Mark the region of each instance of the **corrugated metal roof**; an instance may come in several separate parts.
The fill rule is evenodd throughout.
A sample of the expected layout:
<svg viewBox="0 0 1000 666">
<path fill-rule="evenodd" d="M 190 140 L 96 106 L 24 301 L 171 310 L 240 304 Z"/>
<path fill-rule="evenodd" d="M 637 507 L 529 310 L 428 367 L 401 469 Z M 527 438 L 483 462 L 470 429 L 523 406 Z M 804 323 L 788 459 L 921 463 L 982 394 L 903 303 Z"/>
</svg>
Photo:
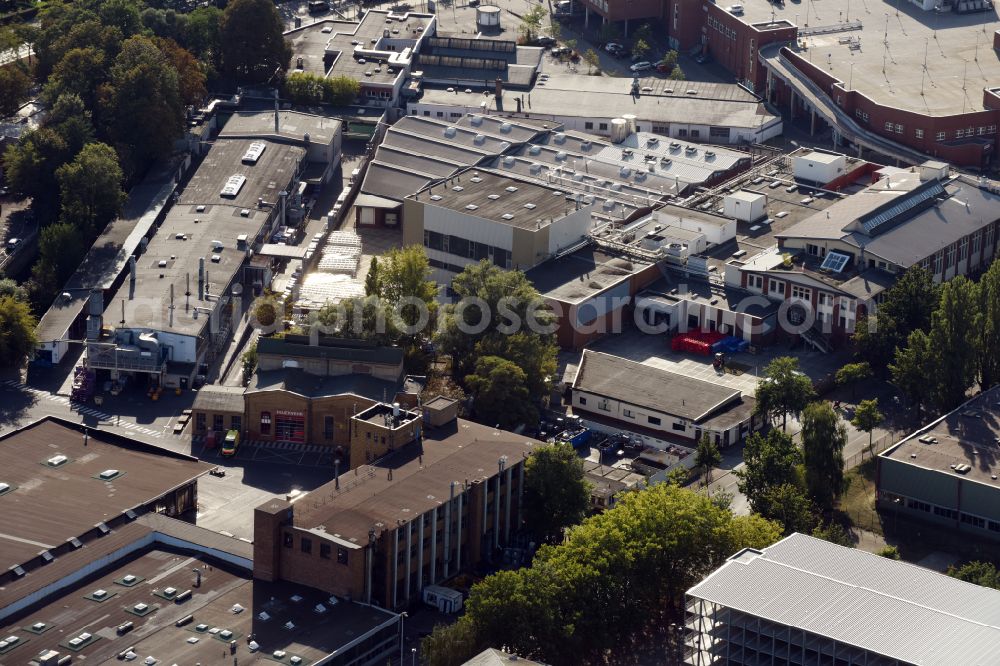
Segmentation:
<svg viewBox="0 0 1000 666">
<path fill-rule="evenodd" d="M 733 558 L 692 589 L 687 594 L 785 625 L 795 627 L 892 658 L 926 666 L 981 665 L 1000 663 L 1000 591 L 975 585 L 914 565 L 896 561 L 795 533 L 753 557 Z"/>
</svg>

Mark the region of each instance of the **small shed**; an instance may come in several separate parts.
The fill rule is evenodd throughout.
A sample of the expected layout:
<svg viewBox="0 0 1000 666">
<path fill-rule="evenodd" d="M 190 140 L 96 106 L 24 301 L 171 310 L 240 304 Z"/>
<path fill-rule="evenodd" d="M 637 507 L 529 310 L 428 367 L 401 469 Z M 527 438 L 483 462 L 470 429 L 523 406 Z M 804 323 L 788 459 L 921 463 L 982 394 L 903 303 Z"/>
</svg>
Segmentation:
<svg viewBox="0 0 1000 666">
<path fill-rule="evenodd" d="M 724 212 L 726 216 L 741 221 L 751 223 L 766 217 L 767 196 L 761 193 L 744 190 L 740 190 L 726 196 L 724 200 Z"/>
</svg>

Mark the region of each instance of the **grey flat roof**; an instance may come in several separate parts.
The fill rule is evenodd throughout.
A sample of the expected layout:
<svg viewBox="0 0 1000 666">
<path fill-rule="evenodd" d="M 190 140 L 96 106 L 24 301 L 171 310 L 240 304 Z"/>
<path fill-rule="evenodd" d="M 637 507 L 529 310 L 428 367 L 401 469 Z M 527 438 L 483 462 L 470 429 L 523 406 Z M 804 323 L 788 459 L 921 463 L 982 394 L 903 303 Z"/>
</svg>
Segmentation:
<svg viewBox="0 0 1000 666">
<path fill-rule="evenodd" d="M 431 209 L 435 207 L 447 209 L 517 228 L 533 230 L 543 227 L 576 211 L 577 205 L 572 196 L 554 188 L 527 180 L 511 178 L 493 171 L 478 169 L 467 169 L 440 185 L 414 194 L 410 198 Z"/>
<path fill-rule="evenodd" d="M 331 144 L 343 124 L 340 119 L 299 112 L 282 110 L 279 114 L 278 133 L 274 132 L 274 113 L 260 112 L 244 113 L 234 113 L 227 121 L 221 131 L 219 136 L 223 138 L 248 137 L 263 137 L 283 139 L 301 143 L 307 133 L 312 143 Z"/>
<path fill-rule="evenodd" d="M 1000 434 L 1000 387 L 994 387 L 964 404 L 955 410 L 919 430 L 884 452 L 879 456 L 896 462 L 974 481 L 1000 489 L 1000 481 L 993 479 L 994 475 L 1000 476 L 1000 448 L 996 442 Z M 958 475 L 951 466 L 968 464 L 972 468 L 964 474 Z M 934 442 L 924 443 L 919 440 L 924 436 L 933 438 Z"/>
<path fill-rule="evenodd" d="M 125 328 L 149 328 L 196 336 L 208 323 L 208 316 L 194 317 L 196 311 L 184 305 L 205 306 L 197 300 L 198 260 L 204 257 L 212 294 L 216 295 L 228 286 L 247 258 L 245 251 L 237 249 L 237 237 L 246 234 L 251 244 L 261 231 L 271 208 L 257 209 L 258 197 L 271 204 L 278 202 L 281 189 L 288 186 L 305 154 L 305 148 L 260 139 L 268 145 L 255 165 L 243 163 L 242 159 L 252 141 L 221 139 L 212 146 L 142 255 L 137 261 L 135 292 L 129 300 L 129 280 L 125 281 L 116 298 L 105 305 L 105 320 L 115 322 L 121 319 L 121 298 L 127 299 Z M 247 178 L 236 197 L 222 197 L 221 191 L 227 180 L 237 173 Z M 170 284 L 174 287 L 175 305 L 171 318 L 169 296 Z M 190 274 L 192 296 L 189 302 L 185 295 Z M 212 247 L 215 240 L 223 242 L 223 248 L 217 251 Z M 249 212 L 246 218 L 240 214 L 243 208 Z M 218 262 L 210 260 L 213 255 L 219 256 Z"/>
<path fill-rule="evenodd" d="M 0 536 L 0 571 L 33 558 L 41 551 L 62 547 L 67 540 L 88 533 L 98 523 L 111 520 L 129 510 L 157 499 L 173 489 L 193 481 L 208 470 L 208 466 L 192 458 L 129 440 L 121 436 L 90 429 L 85 443 L 83 426 L 48 417 L 40 421 L 6 434 L 0 440 L 0 480 L 15 488 L 0 497 L 0 511 L 5 525 Z M 108 483 L 94 477 L 110 468 L 124 473 Z M 57 467 L 47 466 L 44 461 L 62 454 L 69 460 Z"/>
<path fill-rule="evenodd" d="M 620 357 L 585 349 L 573 385 L 574 389 L 579 390 L 694 421 L 700 421 L 741 395 L 739 390 L 707 382 L 649 366 Z"/>
<path fill-rule="evenodd" d="M 378 402 L 388 395 L 393 397 L 400 388 L 401 383 L 378 379 L 369 375 L 353 374 L 323 377 L 310 374 L 296 368 L 285 368 L 274 370 L 262 371 L 258 370 L 247 389 L 247 394 L 269 391 L 286 391 L 307 397 L 322 397 L 340 395 L 356 395 Z"/>
<path fill-rule="evenodd" d="M 388 30 L 392 40 L 418 40 L 433 19 L 433 15 L 412 13 L 400 14 L 383 10 L 371 9 L 357 22 L 326 19 L 285 32 L 285 38 L 292 48 L 292 63 L 296 63 L 299 56 L 303 57 L 303 71 L 330 76 L 344 75 L 364 83 L 392 84 L 401 73 L 401 67 L 388 68 L 384 62 L 380 64 L 367 59 L 363 64 L 354 57 L 355 49 L 374 49 L 383 37 L 383 31 Z M 333 63 L 327 69 L 325 56 L 329 52 L 333 57 Z"/>
<path fill-rule="evenodd" d="M 243 156 L 254 141 L 247 139 L 219 139 L 212 147 L 181 193 L 176 209 L 182 209 L 186 205 L 213 205 L 234 208 L 256 208 L 259 196 L 272 205 L 278 201 L 278 193 L 291 182 L 300 161 L 304 158 L 305 150 L 300 147 L 276 143 L 261 139 L 268 145 L 255 165 L 242 162 Z M 247 180 L 235 197 L 223 197 L 220 192 L 230 177 L 237 174 L 243 175 Z M 272 114 L 261 112 L 260 116 L 272 118 Z M 162 228 L 155 238 L 160 238 L 163 234 Z"/>
<path fill-rule="evenodd" d="M 592 244 L 574 252 L 542 263 L 526 272 L 526 276 L 543 297 L 567 303 L 578 303 L 597 295 L 614 285 L 649 267 L 650 263 L 622 257 L 604 252 Z"/>
<path fill-rule="evenodd" d="M 302 658 L 304 664 L 318 663 L 333 652 L 378 627 L 396 621 L 393 613 L 341 599 L 336 605 L 329 603 L 330 595 L 310 587 L 283 582 L 269 583 L 257 580 L 233 566 L 220 566 L 218 561 L 199 554 L 191 556 L 173 548 L 155 546 L 101 570 L 85 583 L 75 584 L 33 608 L 30 613 L 3 627 L 3 636 L 18 635 L 22 644 L 2 656 L 5 664 L 27 664 L 41 652 L 50 649 L 74 656 L 74 663 L 116 664 L 116 655 L 131 647 L 139 657 L 133 663 L 141 663 L 147 655 L 155 657 L 157 664 L 233 665 L 227 643 L 211 634 L 197 634 L 192 628 L 199 623 L 231 631 L 239 646 L 239 664 L 266 666 L 278 663 L 271 654 L 279 649 Z M 153 595 L 153 591 L 173 587 L 179 591 L 191 589 L 194 568 L 202 570 L 201 585 L 187 601 L 178 604 Z M 74 653 L 59 645 L 85 630 L 99 638 Z M 101 604 L 84 597 L 99 588 L 115 595 Z M 142 617 L 124 611 L 141 602 L 156 610 Z M 33 635 L 22 628 L 42 621 L 50 627 L 40 635 Z M 251 633 L 262 648 L 252 654 L 245 648 Z M 116 627 L 127 620 L 135 624 L 132 631 L 119 636 Z M 130 574 L 139 581 L 130 587 L 116 583 Z M 175 626 L 178 619 L 194 614 L 195 621 L 185 626 Z M 319 602 L 327 607 L 323 614 L 313 611 Z M 134 541 L 143 535 L 122 529 Z M 252 546 L 226 537 L 219 537 L 241 544 L 249 551 Z M 245 609 L 235 614 L 232 609 L 236 603 Z M 259 620 L 261 611 L 271 617 L 266 621 Z M 87 547 L 72 554 L 87 555 Z M 110 542 L 117 537 L 117 533 L 104 538 Z M 104 554 L 91 550 L 95 558 Z M 48 567 L 61 566 L 58 560 Z M 284 626 L 290 621 L 294 629 Z"/>
<path fill-rule="evenodd" d="M 704 580 L 687 591 L 689 595 L 791 627 L 801 629 L 904 662 L 924 666 L 985 665 L 1000 662 L 1000 591 L 971 584 L 921 567 L 800 534 L 794 534 L 761 551 L 745 550 L 735 555 Z"/>
<path fill-rule="evenodd" d="M 434 180 L 434 177 L 411 172 L 401 167 L 375 161 L 370 164 L 361 187 L 361 192 L 381 197 L 401 201 L 413 193 L 421 189 Z"/>
<path fill-rule="evenodd" d="M 969 113 L 983 110 L 983 89 L 1000 80 L 1000 62 L 992 53 L 992 35 L 1000 27 L 995 10 L 965 14 L 952 13 L 946 6 L 941 12 L 927 11 L 908 3 L 870 10 L 850 0 L 828 0 L 820 8 L 814 7 L 808 18 L 804 6 L 797 3 L 772 3 L 765 0 L 748 0 L 743 3 L 745 13 L 739 20 L 748 24 L 783 20 L 801 27 L 837 26 L 840 21 L 860 24 L 857 30 L 836 30 L 804 37 L 808 50 L 798 54 L 807 60 L 813 59 L 826 75 L 831 76 L 877 103 L 934 116 Z M 851 48 L 845 37 L 857 38 L 862 48 Z M 890 57 L 883 60 L 885 49 L 869 46 L 882 44 L 886 41 Z M 922 73 L 926 52 L 927 76 Z M 891 13 L 886 21 L 885 12 Z"/>
<path fill-rule="evenodd" d="M 242 386 L 237 387 L 207 384 L 199 389 L 191 408 L 208 412 L 214 411 L 242 413 L 244 409 L 244 390 Z"/>
<path fill-rule="evenodd" d="M 644 93 L 637 97 L 631 96 L 631 77 L 595 77 L 580 75 L 547 74 L 547 78 L 537 82 L 530 92 L 530 110 L 523 109 L 535 117 L 587 117 L 612 119 L 632 113 L 641 121 L 664 124 L 674 123 L 734 127 L 755 129 L 779 119 L 758 100 L 736 84 L 721 84 L 698 82 L 675 82 L 654 78 L 641 80 L 640 86 L 653 86 L 654 93 Z M 480 92 L 454 94 L 441 89 L 425 88 L 419 102 L 427 104 L 478 106 L 484 98 L 492 112 L 496 110 L 496 96 L 483 97 Z M 505 90 L 503 98 L 504 112 L 513 112 L 516 108 L 515 98 L 523 93 Z M 688 89 L 698 91 L 697 95 L 686 95 Z M 666 93 L 668 88 L 675 92 Z"/>
</svg>

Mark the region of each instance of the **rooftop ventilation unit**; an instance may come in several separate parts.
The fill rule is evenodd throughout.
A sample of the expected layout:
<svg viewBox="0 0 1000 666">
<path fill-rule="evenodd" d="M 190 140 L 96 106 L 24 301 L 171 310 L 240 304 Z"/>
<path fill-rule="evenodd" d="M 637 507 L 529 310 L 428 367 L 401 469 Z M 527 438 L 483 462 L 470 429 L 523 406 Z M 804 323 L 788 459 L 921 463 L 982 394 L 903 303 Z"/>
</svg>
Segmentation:
<svg viewBox="0 0 1000 666">
<path fill-rule="evenodd" d="M 506 191 L 512 193 L 516 192 L 519 189 L 515 186 L 512 185 L 505 188 Z"/>
<path fill-rule="evenodd" d="M 474 211 L 478 209 L 478 205 L 469 203 L 465 207 L 467 210 Z"/>
<path fill-rule="evenodd" d="M 524 208 L 531 210 L 535 209 L 537 207 L 536 204 L 528 202 L 530 203 L 524 203 Z"/>
<path fill-rule="evenodd" d="M 442 196 L 437 194 L 431 194 L 429 198 L 433 201 L 440 201 L 442 198 Z"/>
<path fill-rule="evenodd" d="M 512 129 L 512 125 L 506 122 L 501 124 L 499 130 L 500 128 L 501 133 L 510 133 Z"/>
<path fill-rule="evenodd" d="M 464 187 L 460 185 L 456 185 L 451 189 L 456 192 L 460 192 L 464 191 Z"/>
<path fill-rule="evenodd" d="M 656 137 L 649 137 L 646 142 L 648 147 L 649 146 L 655 146 L 659 143 L 659 139 Z"/>
<path fill-rule="evenodd" d="M 508 168 L 512 168 L 515 166 L 516 162 L 515 158 L 509 156 L 503 158 L 502 163 L 504 167 Z"/>
<path fill-rule="evenodd" d="M 444 130 L 444 136 L 448 138 L 452 138 L 456 136 L 457 130 L 453 127 L 445 127 Z"/>
<path fill-rule="evenodd" d="M 580 143 L 580 149 L 583 151 L 588 151 L 591 149 L 592 145 L 591 141 L 587 140 Z"/>
<path fill-rule="evenodd" d="M 0 482 L 0 494 L 3 494 L 9 491 L 11 488 L 10 484 Z"/>
<path fill-rule="evenodd" d="M 230 177 L 219 194 L 224 197 L 236 197 L 246 181 L 246 177 L 241 174 L 235 174 Z"/>
<path fill-rule="evenodd" d="M 506 213 L 501 216 L 503 220 L 509 220 L 513 219 L 514 215 L 510 213 Z"/>
<path fill-rule="evenodd" d="M 559 161 L 565 161 L 567 158 L 567 154 L 563 151 L 558 151 L 556 155 L 556 159 Z"/>
<path fill-rule="evenodd" d="M 60 454 L 50 458 L 46 461 L 47 465 L 51 467 L 57 467 L 62 465 L 68 462 L 68 457 L 64 455 Z"/>
<path fill-rule="evenodd" d="M 628 167 L 622 167 L 620 170 L 620 176 L 623 178 L 628 178 L 631 174 L 631 169 Z"/>
<path fill-rule="evenodd" d="M 206 206 L 204 205 L 199 205 L 197 206 L 196 207 L 196 212 L 202 213 L 206 211 Z"/>
<path fill-rule="evenodd" d="M 716 155 L 714 151 L 705 151 L 705 156 L 706 160 L 716 157 L 714 156 Z"/>
<path fill-rule="evenodd" d="M 564 144 L 566 141 L 566 134 L 562 133 L 555 134 L 553 139 L 556 144 Z"/>
<path fill-rule="evenodd" d="M 211 257 L 211 261 L 214 263 L 219 263 L 221 260 L 221 255 L 219 254 L 212 254 Z"/>
<path fill-rule="evenodd" d="M 697 148 L 689 145 L 685 149 L 685 153 L 688 154 L 694 154 L 697 152 Z"/>
<path fill-rule="evenodd" d="M 470 120 L 471 125 L 475 126 L 477 127 L 482 125 L 483 120 L 481 116 L 472 116 Z"/>
<path fill-rule="evenodd" d="M 100 471 L 99 478 L 106 481 L 113 479 L 119 475 L 120 471 L 116 469 L 108 469 L 101 472 Z"/>
<path fill-rule="evenodd" d="M 491 194 L 487 195 L 487 198 L 491 200 L 496 200 L 500 198 L 500 195 L 496 194 Z"/>
<path fill-rule="evenodd" d="M 530 155 L 536 156 L 540 154 L 541 152 L 541 147 L 537 145 L 531 145 L 528 151 Z"/>
<path fill-rule="evenodd" d="M 474 138 L 474 143 L 477 145 L 481 145 L 485 143 L 485 136 L 481 134 L 476 134 Z"/>
<path fill-rule="evenodd" d="M 242 162 L 252 164 L 256 164 L 262 155 L 266 148 L 266 143 L 262 142 L 252 142 L 245 153 L 242 158 Z"/>
</svg>

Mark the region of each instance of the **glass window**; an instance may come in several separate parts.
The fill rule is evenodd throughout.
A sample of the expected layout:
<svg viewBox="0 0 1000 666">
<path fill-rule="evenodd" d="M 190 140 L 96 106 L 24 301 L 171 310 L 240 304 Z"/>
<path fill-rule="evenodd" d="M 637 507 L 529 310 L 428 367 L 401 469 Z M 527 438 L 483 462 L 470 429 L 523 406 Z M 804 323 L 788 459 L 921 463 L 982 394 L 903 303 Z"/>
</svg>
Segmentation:
<svg viewBox="0 0 1000 666">
<path fill-rule="evenodd" d="M 936 140 L 939 141 L 944 141 L 946 138 L 946 134 L 944 131 L 940 131 L 936 133 Z"/>
<path fill-rule="evenodd" d="M 289 548 L 293 547 L 293 538 L 291 534 L 286 531 L 283 535 L 283 543 L 285 547 Z"/>
<path fill-rule="evenodd" d="M 348 565 L 348 558 L 349 556 L 347 548 L 338 547 L 337 552 L 337 562 L 344 565 Z"/>
<path fill-rule="evenodd" d="M 587 403 L 587 398 L 582 396 L 580 396 L 578 401 L 580 405 L 586 405 Z"/>
<path fill-rule="evenodd" d="M 661 425 L 661 419 L 658 417 L 648 416 L 647 419 L 649 424 L 654 425 Z"/>
<path fill-rule="evenodd" d="M 925 130 L 917 128 L 919 129 L 915 129 L 915 137 L 918 139 L 922 139 L 924 136 L 924 131 Z"/>
<path fill-rule="evenodd" d="M 206 414 L 202 412 L 198 412 L 196 415 L 196 431 L 200 433 L 205 431 L 206 427 Z"/>
<path fill-rule="evenodd" d="M 270 412 L 261 412 L 260 419 L 260 430 L 261 434 L 270 434 L 271 430 L 271 416 Z"/>
<path fill-rule="evenodd" d="M 324 437 L 327 439 L 332 439 L 334 434 L 334 417 L 328 415 L 324 417 Z"/>
<path fill-rule="evenodd" d="M 312 543 L 311 539 L 306 537 L 302 537 L 300 541 L 300 548 L 301 552 L 307 554 L 311 554 L 312 550 Z"/>
<path fill-rule="evenodd" d="M 320 543 L 320 548 L 319 553 L 321 558 L 326 559 L 330 559 L 332 550 L 331 545 L 327 543 Z"/>
<path fill-rule="evenodd" d="M 590 130 L 594 129 L 594 123 L 590 121 L 586 121 L 588 122 L 585 122 L 585 129 Z"/>
<path fill-rule="evenodd" d="M 242 431 L 242 415 L 232 415 L 230 419 L 230 429 L 240 431 Z"/>
<path fill-rule="evenodd" d="M 213 417 L 213 430 L 220 432 L 224 430 L 223 415 L 219 414 L 215 414 Z"/>
</svg>

